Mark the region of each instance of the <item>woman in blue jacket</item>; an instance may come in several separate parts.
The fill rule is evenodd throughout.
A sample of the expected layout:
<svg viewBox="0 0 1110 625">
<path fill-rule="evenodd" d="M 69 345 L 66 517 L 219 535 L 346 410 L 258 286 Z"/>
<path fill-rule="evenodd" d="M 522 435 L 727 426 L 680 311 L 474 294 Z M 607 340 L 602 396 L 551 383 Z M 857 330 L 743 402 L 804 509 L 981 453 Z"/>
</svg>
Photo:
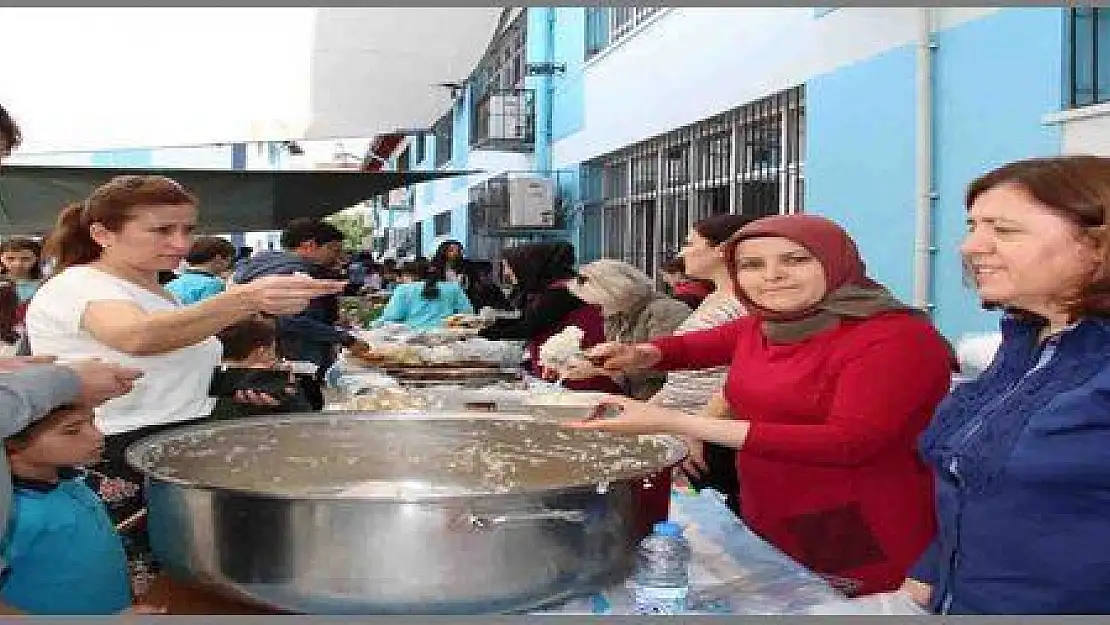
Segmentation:
<svg viewBox="0 0 1110 625">
<path fill-rule="evenodd" d="M 445 319 L 454 314 L 473 314 L 473 308 L 461 286 L 454 281 L 440 280 L 424 261 L 413 261 L 404 265 L 400 273 L 402 278 L 410 281 L 395 288 L 382 314 L 375 324 L 400 323 L 416 329 L 428 329 L 442 326 Z"/>
<path fill-rule="evenodd" d="M 1003 309 L 1003 343 L 990 367 L 977 380 L 960 385 L 939 407 L 933 422 L 921 439 L 921 451 L 935 472 L 939 535 L 910 574 L 903 589 L 934 612 L 957 614 L 1110 614 L 1110 230 L 1110 158 L 1071 156 L 1020 161 L 1001 167 L 972 182 L 967 194 L 968 235 L 960 248 L 968 274 L 986 307 Z"/>
</svg>

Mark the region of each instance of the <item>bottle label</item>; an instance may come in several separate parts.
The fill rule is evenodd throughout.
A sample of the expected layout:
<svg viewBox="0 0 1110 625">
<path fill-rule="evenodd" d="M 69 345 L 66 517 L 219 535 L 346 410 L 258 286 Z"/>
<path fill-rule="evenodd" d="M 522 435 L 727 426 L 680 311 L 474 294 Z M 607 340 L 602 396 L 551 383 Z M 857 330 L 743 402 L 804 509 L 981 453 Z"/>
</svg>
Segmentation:
<svg viewBox="0 0 1110 625">
<path fill-rule="evenodd" d="M 634 591 L 634 605 L 636 614 L 680 614 L 685 611 L 688 589 L 681 587 L 674 588 L 668 587 L 653 587 L 645 588 L 637 587 Z"/>
</svg>

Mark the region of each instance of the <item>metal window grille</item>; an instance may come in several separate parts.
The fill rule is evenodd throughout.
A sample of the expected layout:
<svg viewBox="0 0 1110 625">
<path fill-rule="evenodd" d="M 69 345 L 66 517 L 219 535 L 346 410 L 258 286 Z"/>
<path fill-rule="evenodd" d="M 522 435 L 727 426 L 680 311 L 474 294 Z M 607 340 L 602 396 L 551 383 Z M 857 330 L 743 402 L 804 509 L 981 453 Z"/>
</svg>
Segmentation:
<svg viewBox="0 0 1110 625">
<path fill-rule="evenodd" d="M 623 38 L 660 10 L 660 7 L 643 7 L 624 6 L 620 7 L 589 7 L 585 8 L 586 27 L 585 58 L 589 59 L 596 55 L 609 46 Z"/>
<path fill-rule="evenodd" d="M 1073 108 L 1110 101 L 1110 8 L 1078 7 L 1069 10 L 1067 43 L 1068 47 L 1067 98 L 1069 107 Z"/>
<path fill-rule="evenodd" d="M 415 166 L 422 162 L 425 158 L 426 142 L 426 136 L 422 133 L 417 133 L 413 138 L 411 145 L 411 151 L 412 159 L 411 164 Z"/>
<path fill-rule="evenodd" d="M 454 108 L 453 106 L 433 125 L 433 132 L 435 136 L 435 167 L 442 167 L 450 161 L 452 156 L 453 136 L 453 114 Z"/>
<path fill-rule="evenodd" d="M 584 214 L 601 225 L 601 233 L 583 233 L 594 243 L 580 245 L 587 246 L 600 242 L 599 256 L 625 260 L 654 276 L 660 263 L 678 252 L 694 222 L 713 215 L 733 213 L 757 216 L 803 211 L 805 141 L 804 92 L 800 86 L 767 97 L 705 120 L 639 143 L 583 164 L 583 188 Z"/>
<path fill-rule="evenodd" d="M 420 255 L 423 245 L 423 228 L 421 222 L 415 222 L 407 230 L 407 235 L 404 247 L 407 253 L 413 255 Z"/>
<path fill-rule="evenodd" d="M 471 113 L 470 146 L 475 149 L 493 149 L 507 151 L 530 151 L 535 142 L 535 100 L 534 91 L 529 89 L 489 89 L 484 96 L 474 102 Z"/>
<path fill-rule="evenodd" d="M 452 215 L 451 211 L 447 211 L 435 215 L 433 219 L 433 231 L 435 236 L 443 236 L 451 234 L 452 222 Z"/>
<path fill-rule="evenodd" d="M 479 62 L 471 78 L 471 87 L 473 96 L 476 101 L 482 99 L 489 91 L 500 90 L 523 89 L 526 76 L 525 70 L 526 40 L 526 12 L 522 11 L 518 17 L 502 31 L 496 40 L 491 43 L 486 53 Z"/>
</svg>

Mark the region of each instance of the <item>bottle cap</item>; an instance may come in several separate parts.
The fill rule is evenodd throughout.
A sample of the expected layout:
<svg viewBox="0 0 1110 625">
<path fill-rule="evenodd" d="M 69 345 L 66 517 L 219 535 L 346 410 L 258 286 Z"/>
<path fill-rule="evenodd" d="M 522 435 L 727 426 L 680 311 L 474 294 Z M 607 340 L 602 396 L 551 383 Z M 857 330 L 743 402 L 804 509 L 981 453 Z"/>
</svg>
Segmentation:
<svg viewBox="0 0 1110 625">
<path fill-rule="evenodd" d="M 670 537 L 677 537 L 682 536 L 683 532 L 681 527 L 675 523 L 667 521 L 655 523 L 653 527 L 653 533 L 658 535 Z"/>
</svg>

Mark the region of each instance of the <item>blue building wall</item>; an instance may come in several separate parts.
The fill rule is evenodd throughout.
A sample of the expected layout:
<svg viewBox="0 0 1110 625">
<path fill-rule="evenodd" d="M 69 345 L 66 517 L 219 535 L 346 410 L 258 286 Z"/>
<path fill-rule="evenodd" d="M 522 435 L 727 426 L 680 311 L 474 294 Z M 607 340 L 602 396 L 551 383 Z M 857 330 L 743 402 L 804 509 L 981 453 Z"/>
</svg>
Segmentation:
<svg viewBox="0 0 1110 625">
<path fill-rule="evenodd" d="M 1024 157 L 1058 153 L 1061 139 L 1059 129 L 1042 125 L 1041 116 L 1060 109 L 1064 13 L 1060 8 L 1012 8 L 939 32 L 934 79 L 934 156 L 936 200 L 933 299 L 938 327 L 949 337 L 996 328 L 996 315 L 981 311 L 972 291 L 963 285 L 958 250 L 965 228 L 963 193 L 969 181 L 997 165 Z M 873 275 L 907 300 L 912 294 L 915 209 L 915 48 L 907 45 L 806 82 L 807 135 L 806 206 L 809 212 L 823 214 L 844 224 L 857 240 Z"/>
<path fill-rule="evenodd" d="M 895 290 L 900 297 L 909 298 L 912 292 L 912 254 L 914 234 L 915 66 L 914 50 L 910 47 L 900 47 L 868 60 L 811 80 L 805 84 L 806 118 L 805 208 L 807 212 L 824 215 L 845 226 L 856 239 L 872 275 Z"/>
<path fill-rule="evenodd" d="M 935 317 L 941 329 L 950 335 L 996 327 L 996 315 L 982 312 L 972 291 L 960 281 L 961 265 L 956 249 L 966 230 L 963 197 L 968 183 L 991 168 L 1016 159 L 1060 153 L 1062 139 L 1060 127 L 1041 124 L 1042 115 L 1060 110 L 1064 43 L 1065 10 L 1057 7 L 1007 9 L 993 15 L 938 34 L 936 113 L 937 160 L 936 175 L 938 194 L 936 229 L 938 240 L 936 299 L 941 304 Z"/>
<path fill-rule="evenodd" d="M 580 131 L 584 126 L 584 68 L 585 46 L 585 9 L 581 7 L 563 7 L 555 10 L 556 28 L 554 34 L 554 58 L 567 66 L 564 74 L 555 78 L 553 85 L 553 98 L 552 141 L 558 141 Z"/>
<path fill-rule="evenodd" d="M 149 149 L 118 149 L 93 152 L 90 159 L 93 166 L 104 167 L 143 168 L 153 166 L 153 151 Z"/>
</svg>

